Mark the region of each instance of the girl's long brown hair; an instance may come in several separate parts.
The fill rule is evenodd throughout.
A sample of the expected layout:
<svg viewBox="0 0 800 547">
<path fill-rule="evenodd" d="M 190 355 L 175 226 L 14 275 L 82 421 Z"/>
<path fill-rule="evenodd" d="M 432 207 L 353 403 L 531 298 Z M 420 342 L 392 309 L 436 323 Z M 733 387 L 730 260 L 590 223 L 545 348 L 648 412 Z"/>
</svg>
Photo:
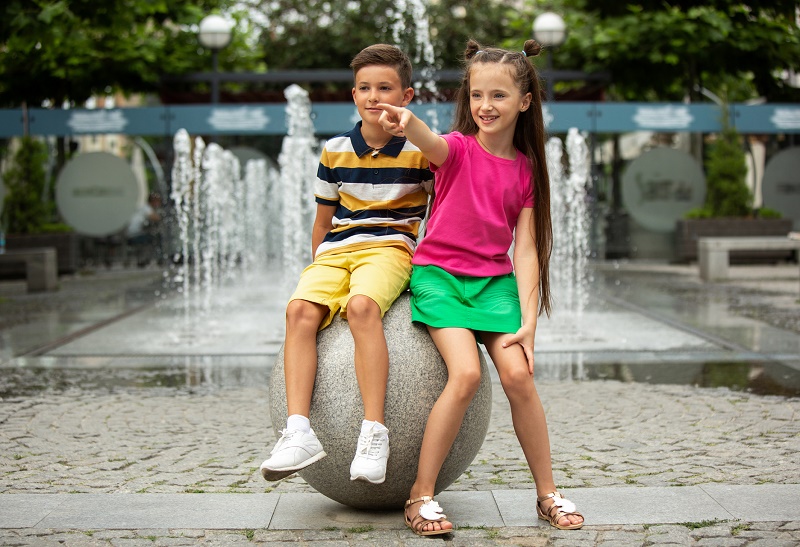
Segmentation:
<svg viewBox="0 0 800 547">
<path fill-rule="evenodd" d="M 531 93 L 532 100 L 529 108 L 519 114 L 513 137 L 513 145 L 526 156 L 533 174 L 531 182 L 533 187 L 534 203 L 533 225 L 539 268 L 539 315 L 543 312 L 549 316 L 551 311 L 551 295 L 549 283 L 549 262 L 552 249 L 552 229 L 550 209 L 550 185 L 545 153 L 545 132 L 542 112 L 541 89 L 538 73 L 528 58 L 538 56 L 542 47 L 534 40 L 527 40 L 522 51 L 513 52 L 498 48 L 486 48 L 470 38 L 465 49 L 465 68 L 461 84 L 455 97 L 455 112 L 452 130 L 467 135 L 477 135 L 478 127 L 472 117 L 470 109 L 470 70 L 474 63 L 498 63 L 506 65 L 515 81 L 521 94 Z"/>
</svg>

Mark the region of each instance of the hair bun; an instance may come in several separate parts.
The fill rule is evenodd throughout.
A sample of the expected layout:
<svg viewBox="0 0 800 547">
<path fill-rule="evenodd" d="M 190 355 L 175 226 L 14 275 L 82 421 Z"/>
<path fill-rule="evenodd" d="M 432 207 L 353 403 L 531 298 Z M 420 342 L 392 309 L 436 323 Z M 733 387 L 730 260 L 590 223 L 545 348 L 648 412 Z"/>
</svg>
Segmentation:
<svg viewBox="0 0 800 547">
<path fill-rule="evenodd" d="M 535 57 L 539 55 L 543 47 L 534 39 L 529 39 L 524 43 L 523 50 L 527 57 Z"/>
<path fill-rule="evenodd" d="M 482 46 L 475 40 L 470 38 L 467 42 L 466 48 L 464 52 L 464 56 L 467 61 L 471 60 L 478 52 L 482 50 Z"/>
</svg>

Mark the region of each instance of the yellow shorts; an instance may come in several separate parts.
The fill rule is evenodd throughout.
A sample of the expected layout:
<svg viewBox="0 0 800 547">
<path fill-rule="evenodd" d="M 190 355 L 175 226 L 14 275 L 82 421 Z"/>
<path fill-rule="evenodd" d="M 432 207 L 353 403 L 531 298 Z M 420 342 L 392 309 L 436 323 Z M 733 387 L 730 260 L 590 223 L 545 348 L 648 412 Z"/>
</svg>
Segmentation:
<svg viewBox="0 0 800 547">
<path fill-rule="evenodd" d="M 355 295 L 365 295 L 377 303 L 383 316 L 397 298 L 407 289 L 411 272 L 411 256 L 407 250 L 397 247 L 379 247 L 319 256 L 302 272 L 297 286 L 289 301 L 300 299 L 327 306 L 330 311 L 320 325 L 320 330 L 329 325 L 338 310 L 345 320 L 348 300 Z"/>
</svg>

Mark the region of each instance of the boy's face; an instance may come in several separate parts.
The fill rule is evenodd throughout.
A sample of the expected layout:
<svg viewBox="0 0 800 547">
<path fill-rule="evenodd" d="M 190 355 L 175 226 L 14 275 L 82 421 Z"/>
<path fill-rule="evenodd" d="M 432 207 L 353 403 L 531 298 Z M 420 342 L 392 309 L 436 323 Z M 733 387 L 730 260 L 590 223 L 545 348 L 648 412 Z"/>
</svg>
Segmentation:
<svg viewBox="0 0 800 547">
<path fill-rule="evenodd" d="M 355 86 L 352 91 L 353 98 L 363 123 L 377 125 L 382 110 L 374 107 L 378 103 L 386 103 L 395 106 L 407 106 L 415 94 L 412 88 L 403 88 L 397 72 L 393 67 L 382 65 L 369 65 L 358 70 L 355 76 Z"/>
</svg>

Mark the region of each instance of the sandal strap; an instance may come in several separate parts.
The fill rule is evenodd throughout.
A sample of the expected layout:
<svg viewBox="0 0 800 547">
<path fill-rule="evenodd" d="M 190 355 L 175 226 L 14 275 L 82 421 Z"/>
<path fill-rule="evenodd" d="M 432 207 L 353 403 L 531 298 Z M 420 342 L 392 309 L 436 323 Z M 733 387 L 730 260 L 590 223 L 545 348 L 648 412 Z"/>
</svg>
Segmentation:
<svg viewBox="0 0 800 547">
<path fill-rule="evenodd" d="M 537 496 L 537 501 L 540 502 L 544 501 L 551 498 L 555 498 L 556 496 L 561 497 L 562 497 L 560 493 L 557 491 L 555 491 L 548 494 L 538 497 Z"/>
<path fill-rule="evenodd" d="M 409 520 L 409 526 L 417 532 L 421 532 L 426 525 L 430 523 L 439 523 L 448 522 L 446 515 L 442 515 L 436 520 L 427 518 L 423 516 L 419 513 L 417 513 Z M 421 501 L 422 497 L 416 500 Z M 430 498 L 428 495 L 424 497 Z"/>
<path fill-rule="evenodd" d="M 565 498 L 557 491 L 556 491 L 537 498 L 537 503 L 544 509 L 542 502 L 552 498 L 554 501 L 546 510 L 547 516 L 551 521 L 558 521 L 561 517 L 571 515 L 578 515 L 582 517 L 581 513 L 576 510 L 574 511 L 567 511 L 554 500 L 558 498 L 567 502 L 573 505 L 570 501 Z M 555 514 L 553 514 L 553 509 L 556 509 Z"/>
<path fill-rule="evenodd" d="M 405 508 L 407 508 L 412 504 L 420 502 L 427 503 L 433 500 L 433 496 L 421 496 L 421 497 L 414 499 L 410 499 L 405 502 Z"/>
</svg>

